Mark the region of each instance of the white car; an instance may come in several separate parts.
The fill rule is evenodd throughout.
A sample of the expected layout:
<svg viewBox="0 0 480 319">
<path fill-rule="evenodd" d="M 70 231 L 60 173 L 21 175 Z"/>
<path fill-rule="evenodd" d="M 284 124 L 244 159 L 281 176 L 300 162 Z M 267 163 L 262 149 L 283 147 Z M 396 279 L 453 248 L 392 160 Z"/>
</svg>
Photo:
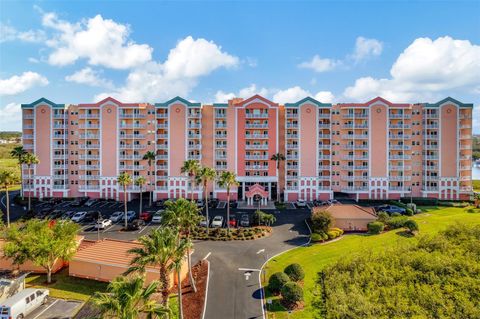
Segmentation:
<svg viewBox="0 0 480 319">
<path fill-rule="evenodd" d="M 11 297 L 3 301 L 0 307 L 0 319 L 21 318 L 25 318 L 31 313 L 42 305 L 48 301 L 49 291 L 48 289 L 43 289 L 27 288 L 17 293 Z"/>
<path fill-rule="evenodd" d="M 73 222 L 77 222 L 77 223 L 82 221 L 85 217 L 87 213 L 88 212 L 82 211 L 84 212 L 77 212 L 76 215 L 75 213 L 71 219 Z"/>
<path fill-rule="evenodd" d="M 212 221 L 211 223 L 211 227 L 213 228 L 218 227 L 222 227 L 223 225 L 223 217 L 221 216 L 215 216 Z"/>
<path fill-rule="evenodd" d="M 95 225 L 95 229 L 105 229 L 107 227 L 112 225 L 112 221 L 109 219 L 104 219 L 97 221 L 97 223 Z"/>
<path fill-rule="evenodd" d="M 118 211 L 116 212 L 114 212 L 109 218 L 111 221 L 115 223 L 120 221 L 124 216 L 124 212 Z"/>
<path fill-rule="evenodd" d="M 155 212 L 153 216 L 152 215 L 152 219 L 151 222 L 156 224 L 161 223 L 162 219 L 162 215 L 164 211 L 165 210 L 160 210 L 156 212 Z"/>
<path fill-rule="evenodd" d="M 298 201 L 297 199 L 296 206 L 299 207 L 306 207 L 307 205 L 305 200 L 301 199 L 299 199 Z"/>
<path fill-rule="evenodd" d="M 207 226 L 209 223 L 209 219 L 206 218 L 208 217 L 202 216 L 200 223 L 199 221 L 199 226 L 202 227 L 207 227 Z"/>
</svg>

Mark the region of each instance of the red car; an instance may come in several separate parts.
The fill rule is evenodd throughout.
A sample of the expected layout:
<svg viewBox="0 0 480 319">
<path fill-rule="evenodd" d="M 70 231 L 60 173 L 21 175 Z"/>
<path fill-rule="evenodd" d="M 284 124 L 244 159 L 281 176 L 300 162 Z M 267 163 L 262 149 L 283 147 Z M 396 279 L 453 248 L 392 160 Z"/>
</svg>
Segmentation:
<svg viewBox="0 0 480 319">
<path fill-rule="evenodd" d="M 237 221 L 235 217 L 234 216 L 230 216 L 229 225 L 231 227 L 237 227 Z"/>
<path fill-rule="evenodd" d="M 150 222 L 152 219 L 154 212 L 152 211 L 145 211 L 140 214 L 139 218 L 146 222 Z"/>
</svg>

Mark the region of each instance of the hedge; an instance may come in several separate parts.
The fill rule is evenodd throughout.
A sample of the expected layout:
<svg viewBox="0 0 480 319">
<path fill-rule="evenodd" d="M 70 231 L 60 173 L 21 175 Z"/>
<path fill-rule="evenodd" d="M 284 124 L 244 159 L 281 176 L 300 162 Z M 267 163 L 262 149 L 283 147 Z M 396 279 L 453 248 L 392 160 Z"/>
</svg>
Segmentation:
<svg viewBox="0 0 480 319">
<path fill-rule="evenodd" d="M 293 281 L 296 282 L 300 281 L 304 279 L 305 275 L 304 271 L 300 264 L 296 263 L 294 263 L 289 265 L 284 269 L 284 273 Z"/>
<path fill-rule="evenodd" d="M 284 302 L 289 307 L 294 305 L 298 302 L 303 301 L 303 289 L 297 283 L 293 282 L 289 282 L 285 284 L 281 290 L 281 294 Z"/>
<path fill-rule="evenodd" d="M 367 226 L 369 235 L 370 234 L 377 234 L 381 233 L 384 229 L 385 224 L 379 221 L 374 221 L 376 222 L 369 222 Z"/>
<path fill-rule="evenodd" d="M 409 220 L 408 217 L 404 216 L 397 216 L 391 218 L 387 221 L 387 225 L 389 228 L 390 229 L 395 229 L 404 227 L 405 223 Z"/>
<path fill-rule="evenodd" d="M 285 284 L 289 282 L 290 280 L 289 276 L 282 272 L 276 272 L 270 276 L 268 284 L 268 288 L 272 293 L 276 294 L 280 293 L 281 289 L 283 288 Z"/>
</svg>

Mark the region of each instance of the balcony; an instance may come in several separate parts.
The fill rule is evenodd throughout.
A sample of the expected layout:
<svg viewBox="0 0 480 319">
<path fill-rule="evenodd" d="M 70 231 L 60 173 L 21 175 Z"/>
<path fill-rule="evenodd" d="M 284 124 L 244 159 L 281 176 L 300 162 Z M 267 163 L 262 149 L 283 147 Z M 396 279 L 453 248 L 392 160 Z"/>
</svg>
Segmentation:
<svg viewBox="0 0 480 319">
<path fill-rule="evenodd" d="M 460 129 L 471 129 L 472 127 L 472 126 L 468 124 L 469 125 L 460 125 Z"/>
<path fill-rule="evenodd" d="M 78 146 L 80 147 L 78 148 L 83 149 L 98 149 L 100 148 L 100 144 L 82 144 Z"/>
<path fill-rule="evenodd" d="M 60 190 L 69 189 L 69 185 L 52 185 L 52 188 L 56 190 Z"/>
<path fill-rule="evenodd" d="M 215 169 L 220 170 L 225 170 L 227 169 L 227 165 L 225 164 L 216 164 L 215 167 Z"/>
<path fill-rule="evenodd" d="M 79 114 L 79 118 L 82 119 L 99 119 L 100 117 L 101 116 L 97 113 L 93 114 Z"/>
<path fill-rule="evenodd" d="M 409 155 L 389 155 L 389 159 L 392 160 L 410 160 L 411 158 L 411 156 Z"/>
<path fill-rule="evenodd" d="M 440 189 L 438 187 L 424 186 L 422 187 L 422 191 L 432 191 L 436 192 Z"/>
<path fill-rule="evenodd" d="M 435 134 L 426 134 L 424 135 L 426 139 L 434 139 L 434 140 L 438 139 L 439 135 Z"/>
<path fill-rule="evenodd" d="M 79 165 L 79 169 L 84 170 L 98 170 L 100 169 L 100 165 Z"/>
<path fill-rule="evenodd" d="M 245 155 L 245 159 L 250 160 L 269 160 L 269 156 L 267 155 Z"/>
<path fill-rule="evenodd" d="M 201 150 L 202 146 L 201 144 L 189 144 L 188 147 L 189 150 Z"/>
<path fill-rule="evenodd" d="M 470 145 L 460 145 L 459 149 L 462 150 L 472 150 L 472 146 Z"/>
<path fill-rule="evenodd" d="M 121 170 L 144 170 L 145 168 L 145 166 L 143 165 L 120 165 L 119 168 Z"/>
<path fill-rule="evenodd" d="M 245 128 L 248 129 L 268 129 L 268 125 L 267 123 L 263 124 L 256 124 L 258 123 L 253 124 L 251 123 L 247 123 L 246 125 L 245 123 Z"/>
<path fill-rule="evenodd" d="M 143 156 L 141 155 L 120 155 L 119 158 L 121 160 L 142 160 L 143 158 Z M 157 158 L 159 158 L 159 155 L 157 155 Z"/>
<path fill-rule="evenodd" d="M 411 117 L 411 115 L 409 114 L 389 114 L 389 118 L 392 119 L 410 119 Z"/>
<path fill-rule="evenodd" d="M 216 133 L 215 136 L 215 138 L 219 139 L 223 139 L 227 138 L 227 134 Z"/>
<path fill-rule="evenodd" d="M 389 186 L 389 191 L 396 191 L 409 192 L 411 191 L 410 187 L 402 186 Z"/>
<path fill-rule="evenodd" d="M 286 157 L 287 160 L 298 160 L 299 158 L 299 156 L 297 155 L 291 154 L 287 154 Z"/>
<path fill-rule="evenodd" d="M 201 155 L 199 154 L 189 154 L 188 157 L 189 160 L 201 160 Z"/>
<path fill-rule="evenodd" d="M 141 129 L 146 128 L 146 125 L 142 124 L 134 123 L 135 124 L 130 124 L 122 123 L 121 125 L 120 123 L 120 128 L 129 129 L 137 129 L 135 128 Z"/>
<path fill-rule="evenodd" d="M 389 128 L 392 129 L 409 129 L 411 128 L 410 125 L 406 124 L 394 124 L 392 125 L 393 124 L 389 125 Z"/>
<path fill-rule="evenodd" d="M 100 175 L 80 175 L 79 178 L 81 180 L 98 180 L 100 177 Z"/>
<path fill-rule="evenodd" d="M 22 137 L 24 139 L 33 139 L 34 138 L 33 134 L 23 134 Z"/>
<path fill-rule="evenodd" d="M 293 119 L 298 118 L 298 113 L 286 113 L 286 118 L 289 119 Z"/>
<path fill-rule="evenodd" d="M 267 113 L 261 112 L 263 113 L 246 113 L 246 118 L 250 119 L 255 118 L 260 118 L 264 119 L 268 118 L 268 113 Z"/>
<path fill-rule="evenodd" d="M 298 186 L 294 186 L 288 185 L 285 187 L 287 191 L 296 191 L 298 190 Z"/>
<path fill-rule="evenodd" d="M 100 185 L 79 185 L 79 191 L 83 191 L 96 190 L 100 190 Z"/>
<path fill-rule="evenodd" d="M 23 128 L 26 129 L 34 129 L 34 125 L 28 124 L 27 125 L 23 125 Z"/>
<path fill-rule="evenodd" d="M 68 136 L 67 135 L 63 134 L 55 134 L 51 137 L 53 137 L 53 139 L 64 139 Z"/>
<path fill-rule="evenodd" d="M 319 144 L 318 147 L 319 150 L 330 150 L 331 145 L 327 144 Z"/>
<path fill-rule="evenodd" d="M 298 134 L 287 134 L 286 137 L 287 135 L 287 139 L 297 139 L 298 138 Z"/>
<path fill-rule="evenodd" d="M 33 119 L 35 118 L 34 114 L 24 114 L 23 117 L 23 119 Z"/>
<path fill-rule="evenodd" d="M 298 144 L 286 144 L 286 148 L 289 149 L 298 149 Z"/>
<path fill-rule="evenodd" d="M 411 137 L 410 135 L 406 134 L 389 134 L 389 138 L 393 140 L 395 139 L 399 139 L 401 140 L 406 139 L 410 139 Z"/>
<path fill-rule="evenodd" d="M 131 119 L 135 118 L 137 119 L 141 119 L 146 118 L 146 115 L 144 114 L 133 113 L 127 114 L 129 113 L 121 113 L 119 117 L 122 118 Z"/>
<path fill-rule="evenodd" d="M 53 116 L 53 118 L 58 119 L 62 119 L 66 118 L 67 113 L 54 113 Z"/>
<path fill-rule="evenodd" d="M 79 125 L 79 128 L 82 129 L 99 129 L 100 127 L 100 125 L 96 124 L 83 124 Z"/>
<path fill-rule="evenodd" d="M 100 138 L 100 134 L 81 134 L 79 135 L 80 139 L 98 139 Z"/>
<path fill-rule="evenodd" d="M 67 125 L 65 124 L 54 124 L 53 127 L 55 129 L 66 129 L 67 127 Z"/>
<path fill-rule="evenodd" d="M 342 188 L 342 192 L 357 192 L 368 191 L 368 187 L 362 186 L 352 186 L 348 187 Z"/>
<path fill-rule="evenodd" d="M 410 150 L 411 148 L 411 146 L 405 145 L 394 145 L 390 144 L 389 146 L 390 150 Z"/>
<path fill-rule="evenodd" d="M 319 175 L 317 178 L 318 180 L 323 181 L 328 181 L 332 178 L 331 177 L 330 175 Z"/>
<path fill-rule="evenodd" d="M 439 114 L 437 113 L 425 113 L 423 114 L 424 118 L 433 119 L 437 119 L 439 118 Z"/>
<path fill-rule="evenodd" d="M 227 144 L 215 144 L 215 148 L 218 149 L 225 149 L 227 148 Z"/>
<path fill-rule="evenodd" d="M 331 170 L 331 166 L 327 165 L 319 165 L 318 168 L 318 170 Z"/>
<path fill-rule="evenodd" d="M 227 123 L 220 123 L 216 122 L 215 124 L 215 128 L 219 129 L 223 129 L 227 128 Z"/>
<path fill-rule="evenodd" d="M 157 138 L 160 139 L 167 139 L 168 138 L 168 134 L 157 134 Z"/>
<path fill-rule="evenodd" d="M 438 129 L 439 127 L 439 125 L 437 124 L 428 124 L 424 125 L 424 128 L 427 129 Z"/>
<path fill-rule="evenodd" d="M 329 124 L 318 124 L 318 128 L 321 129 L 330 129 L 331 125 Z"/>
<path fill-rule="evenodd" d="M 471 135 L 460 135 L 460 139 L 471 139 Z"/>
<path fill-rule="evenodd" d="M 423 168 L 423 170 L 426 170 L 424 171 L 428 170 L 432 171 L 433 170 L 437 170 L 438 168 L 438 166 L 436 165 L 424 165 Z"/>
<path fill-rule="evenodd" d="M 201 112 L 188 112 L 188 117 L 193 118 L 201 118 Z"/>
<path fill-rule="evenodd" d="M 247 139 L 267 139 L 269 138 L 268 134 L 246 134 L 245 137 Z"/>
<path fill-rule="evenodd" d="M 144 139 L 145 137 L 145 135 L 143 134 L 121 134 L 120 137 L 120 139 Z"/>
<path fill-rule="evenodd" d="M 288 128 L 294 129 L 298 129 L 299 126 L 298 123 L 294 123 L 290 122 L 291 123 L 287 123 L 286 126 Z"/>
<path fill-rule="evenodd" d="M 330 160 L 330 155 L 320 154 L 318 156 L 318 160 Z"/>
<path fill-rule="evenodd" d="M 344 129 L 366 129 L 368 128 L 368 124 L 346 124 L 341 127 Z"/>
<path fill-rule="evenodd" d="M 188 138 L 193 139 L 199 139 L 201 138 L 201 134 L 197 133 L 189 133 L 188 136 Z"/>
<path fill-rule="evenodd" d="M 248 170 L 268 170 L 268 165 L 249 165 L 245 166 L 245 169 Z"/>
<path fill-rule="evenodd" d="M 342 138 L 345 139 L 368 139 L 368 134 L 349 134 L 345 135 L 342 135 Z"/>
<path fill-rule="evenodd" d="M 59 165 L 57 164 L 58 165 L 53 165 L 53 169 L 59 169 L 63 170 L 68 169 L 68 165 L 64 164 Z"/>
<path fill-rule="evenodd" d="M 220 113 L 216 112 L 215 114 L 215 118 L 219 118 L 219 119 L 228 117 L 226 115 L 226 113 Z"/>
<path fill-rule="evenodd" d="M 470 171 L 471 170 L 471 166 L 460 166 L 459 169 L 462 170 L 466 170 Z"/>
<path fill-rule="evenodd" d="M 368 160 L 368 156 L 364 155 L 345 155 L 341 157 L 345 160 Z"/>
<path fill-rule="evenodd" d="M 342 176 L 341 179 L 345 181 L 366 181 L 370 178 L 368 176 L 358 175 L 354 175 L 348 176 Z"/>
<path fill-rule="evenodd" d="M 392 165 L 388 167 L 390 168 L 389 169 L 393 171 L 407 171 L 411 170 L 412 167 L 410 166 L 393 165 Z"/>
<path fill-rule="evenodd" d="M 289 164 L 291 165 L 286 165 L 286 169 L 289 170 L 296 170 L 300 167 L 297 165 Z"/>
<path fill-rule="evenodd" d="M 167 119 L 168 117 L 168 113 L 157 113 L 156 116 L 157 119 Z"/>
<path fill-rule="evenodd" d="M 164 150 L 168 150 L 169 147 L 168 144 L 163 144 L 164 143 L 160 144 L 157 144 L 157 149 Z"/>
<path fill-rule="evenodd" d="M 160 123 L 162 124 L 158 124 L 155 126 L 159 129 L 168 129 L 168 123 Z"/>
<path fill-rule="evenodd" d="M 156 159 L 161 160 L 168 160 L 169 156 L 168 154 L 157 154 L 156 157 Z"/>
<path fill-rule="evenodd" d="M 286 175 L 286 179 L 287 181 L 298 180 L 298 176 L 294 175 Z"/>
<path fill-rule="evenodd" d="M 329 134 L 324 134 L 322 133 L 318 135 L 318 138 L 321 139 L 330 139 L 331 135 Z"/>
<path fill-rule="evenodd" d="M 439 146 L 437 145 L 429 144 L 431 145 L 426 144 L 428 145 L 424 145 L 424 149 L 429 150 L 438 150 Z"/>
<path fill-rule="evenodd" d="M 216 159 L 226 159 L 227 157 L 227 155 L 225 154 L 220 153 L 216 153 L 215 156 Z"/>
<path fill-rule="evenodd" d="M 34 147 L 34 145 L 30 143 L 24 143 L 23 146 L 25 149 L 33 149 Z"/>
<path fill-rule="evenodd" d="M 189 124 L 188 122 L 188 128 L 193 129 L 200 129 L 201 127 L 201 123 L 194 123 L 190 122 Z"/>
<path fill-rule="evenodd" d="M 437 160 L 439 159 L 438 155 L 425 155 L 424 158 L 426 160 Z"/>
<path fill-rule="evenodd" d="M 168 165 L 166 164 L 157 164 L 156 167 L 157 170 L 166 170 L 168 169 Z"/>
<path fill-rule="evenodd" d="M 330 119 L 330 113 L 319 113 L 318 116 L 319 119 Z"/>
<path fill-rule="evenodd" d="M 82 160 L 99 160 L 100 158 L 100 156 L 98 155 L 90 155 L 86 154 L 88 155 L 81 155 L 78 157 Z"/>
<path fill-rule="evenodd" d="M 355 149 L 358 150 L 365 150 L 369 149 L 368 145 L 360 145 L 348 144 L 344 144 L 346 145 L 342 145 L 342 149 L 351 150 Z"/>
<path fill-rule="evenodd" d="M 389 176 L 389 180 L 392 181 L 409 181 L 411 180 L 411 176 L 400 176 L 396 175 L 398 176 Z"/>
</svg>

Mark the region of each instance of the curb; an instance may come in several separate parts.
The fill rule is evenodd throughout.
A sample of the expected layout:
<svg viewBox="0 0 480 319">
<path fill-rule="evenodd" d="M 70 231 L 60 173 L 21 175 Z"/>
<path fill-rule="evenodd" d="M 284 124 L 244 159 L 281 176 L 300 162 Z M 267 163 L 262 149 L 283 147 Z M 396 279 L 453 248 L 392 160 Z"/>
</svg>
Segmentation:
<svg viewBox="0 0 480 319">
<path fill-rule="evenodd" d="M 205 290 L 205 294 L 204 305 L 201 318 L 203 319 L 205 318 L 207 302 L 208 298 L 208 293 L 210 274 L 210 263 L 208 260 L 204 259 L 207 263 L 207 281 Z"/>
<path fill-rule="evenodd" d="M 261 279 L 261 275 L 264 270 L 265 265 L 272 259 L 277 257 L 287 252 L 297 248 L 306 246 L 310 244 L 311 240 L 310 236 L 307 242 L 296 247 L 293 247 L 279 253 L 272 256 L 262 264 L 258 277 L 261 295 L 260 301 L 261 305 L 262 313 L 262 317 L 263 319 L 267 319 L 266 314 L 265 297 L 264 299 L 265 293 L 265 289 L 262 285 Z M 310 234 L 312 233 L 310 226 L 308 224 L 307 220 L 304 220 L 305 224 L 306 224 Z M 208 281 L 207 284 L 208 286 Z"/>
</svg>

